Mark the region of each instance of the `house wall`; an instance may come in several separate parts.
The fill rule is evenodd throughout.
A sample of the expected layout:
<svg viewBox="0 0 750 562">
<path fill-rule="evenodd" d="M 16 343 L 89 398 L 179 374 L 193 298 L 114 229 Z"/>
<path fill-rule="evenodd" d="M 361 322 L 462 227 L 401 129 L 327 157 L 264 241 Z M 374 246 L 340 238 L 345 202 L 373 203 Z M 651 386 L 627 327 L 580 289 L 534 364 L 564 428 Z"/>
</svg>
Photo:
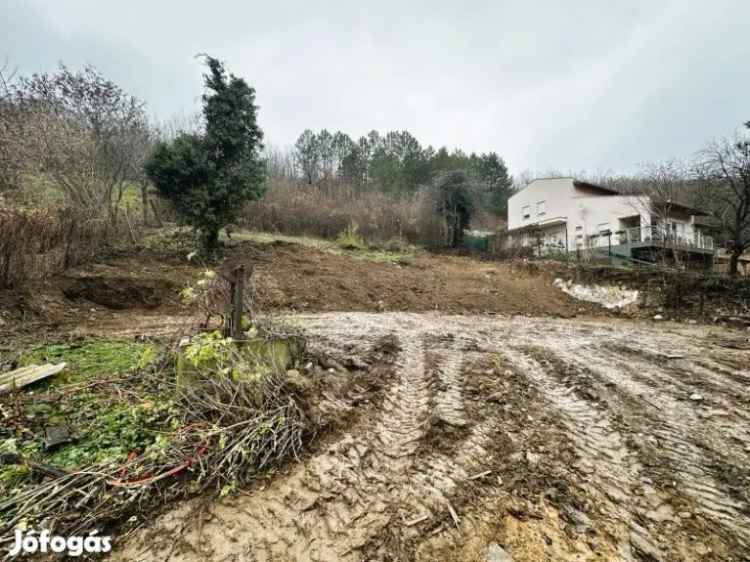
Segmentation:
<svg viewBox="0 0 750 562">
<path fill-rule="evenodd" d="M 649 227 L 658 219 L 651 211 L 651 202 L 648 197 L 626 196 L 603 192 L 597 193 L 595 189 L 576 187 L 572 178 L 538 179 L 510 198 L 508 204 L 508 229 L 512 230 L 537 224 L 543 241 L 562 242 L 561 246 L 565 246 L 567 230 L 567 247 L 571 252 L 577 248 L 588 248 L 594 246 L 608 246 L 607 236 L 591 237 L 603 231 L 612 230 L 612 245 L 618 244 L 620 236 L 613 234 L 629 226 L 620 219 L 638 217 L 641 227 Z M 693 217 L 675 212 L 670 214 L 668 220 L 675 223 L 677 235 L 693 241 L 696 232 Z M 535 235 L 522 234 L 513 238 L 529 245 L 538 243 Z M 545 222 L 559 222 L 562 218 L 567 224 L 567 228 L 565 224 L 545 227 Z"/>
<path fill-rule="evenodd" d="M 572 208 L 568 216 L 570 238 L 569 243 L 569 248 L 600 246 L 607 246 L 608 240 L 603 236 L 592 240 L 590 237 L 608 229 L 614 233 L 626 227 L 620 220 L 626 217 L 640 216 L 640 226 L 648 226 L 652 222 L 648 210 L 648 202 L 636 197 L 628 196 L 608 195 L 610 196 L 574 197 Z M 613 234 L 612 243 L 617 244 L 618 237 Z"/>
<path fill-rule="evenodd" d="M 520 191 L 509 198 L 508 205 L 508 229 L 512 230 L 543 221 L 568 216 L 569 202 L 574 193 L 573 181 L 569 178 L 536 180 Z M 524 219 L 523 209 L 529 206 L 530 216 Z M 539 202 L 544 202 L 544 211 L 540 215 L 538 206 Z"/>
</svg>

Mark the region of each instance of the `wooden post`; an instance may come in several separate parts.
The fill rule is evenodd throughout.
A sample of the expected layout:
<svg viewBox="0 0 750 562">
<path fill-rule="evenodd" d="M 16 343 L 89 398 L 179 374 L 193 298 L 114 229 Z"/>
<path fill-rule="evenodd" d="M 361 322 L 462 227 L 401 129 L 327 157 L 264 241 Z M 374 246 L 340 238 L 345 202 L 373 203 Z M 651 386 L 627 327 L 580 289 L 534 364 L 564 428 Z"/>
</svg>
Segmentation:
<svg viewBox="0 0 750 562">
<path fill-rule="evenodd" d="M 231 337 L 236 340 L 240 339 L 242 332 L 242 316 L 244 305 L 244 292 L 245 268 L 241 264 L 235 271 L 235 278 L 234 289 L 232 295 L 232 330 Z"/>
</svg>

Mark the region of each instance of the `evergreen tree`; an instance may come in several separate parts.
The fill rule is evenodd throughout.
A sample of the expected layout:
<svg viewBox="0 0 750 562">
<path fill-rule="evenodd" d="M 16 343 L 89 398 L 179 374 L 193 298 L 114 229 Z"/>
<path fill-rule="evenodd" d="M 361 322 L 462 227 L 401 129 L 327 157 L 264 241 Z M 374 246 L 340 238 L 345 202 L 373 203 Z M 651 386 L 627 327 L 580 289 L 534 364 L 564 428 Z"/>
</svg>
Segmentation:
<svg viewBox="0 0 750 562">
<path fill-rule="evenodd" d="M 513 194 L 513 184 L 506 165 L 504 161 L 495 152 L 491 152 L 477 156 L 472 154 L 473 159 L 472 168 L 482 186 L 489 198 L 489 202 L 494 212 L 498 215 L 502 216 L 506 215 L 508 198 Z"/>
<path fill-rule="evenodd" d="M 441 173 L 436 177 L 433 187 L 436 199 L 436 210 L 445 222 L 447 230 L 447 246 L 455 248 L 461 246 L 464 238 L 464 230 L 469 227 L 473 211 L 472 194 L 472 183 L 471 178 L 465 170 L 454 170 L 447 172 Z"/>
<path fill-rule="evenodd" d="M 195 134 L 181 133 L 172 142 L 159 142 L 144 167 L 147 174 L 161 195 L 171 200 L 181 220 L 200 232 L 204 249 L 211 256 L 217 248 L 219 230 L 234 219 L 245 201 L 257 199 L 263 195 L 264 164 L 260 156 L 263 134 L 256 121 L 255 90 L 242 79 L 228 73 L 217 59 L 206 56 L 205 61 L 209 71 L 204 77 L 205 92 L 202 97 L 205 133 Z"/>
</svg>

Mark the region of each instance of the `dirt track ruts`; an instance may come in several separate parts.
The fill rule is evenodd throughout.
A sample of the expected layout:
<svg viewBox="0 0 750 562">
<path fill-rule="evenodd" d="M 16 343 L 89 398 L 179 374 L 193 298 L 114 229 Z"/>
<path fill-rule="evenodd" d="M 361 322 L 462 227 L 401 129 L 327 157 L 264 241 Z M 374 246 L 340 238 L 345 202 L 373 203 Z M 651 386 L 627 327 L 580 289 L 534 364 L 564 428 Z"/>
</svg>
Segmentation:
<svg viewBox="0 0 750 562">
<path fill-rule="evenodd" d="M 385 339 L 393 339 L 397 349 L 390 366 L 392 381 L 384 388 L 380 407 L 368 409 L 329 445 L 254 492 L 214 504 L 209 517 L 185 526 L 190 502 L 167 513 L 119 547 L 117 556 L 131 560 L 179 560 L 434 560 L 436 548 L 458 549 L 482 519 L 492 515 L 493 501 L 520 498 L 549 503 L 563 515 L 570 540 L 585 536 L 588 551 L 578 551 L 579 560 L 745 560 L 750 549 L 750 433 L 748 429 L 748 352 L 717 347 L 702 327 L 670 328 L 639 322 L 610 322 L 399 313 L 332 313 L 295 316 L 309 336 L 309 346 L 317 353 L 340 358 L 364 357 Z M 524 560 L 523 547 L 516 545 L 514 560 Z M 172 549 L 177 529 L 181 531 L 180 543 Z M 533 479 L 518 474 L 526 469 Z"/>
</svg>

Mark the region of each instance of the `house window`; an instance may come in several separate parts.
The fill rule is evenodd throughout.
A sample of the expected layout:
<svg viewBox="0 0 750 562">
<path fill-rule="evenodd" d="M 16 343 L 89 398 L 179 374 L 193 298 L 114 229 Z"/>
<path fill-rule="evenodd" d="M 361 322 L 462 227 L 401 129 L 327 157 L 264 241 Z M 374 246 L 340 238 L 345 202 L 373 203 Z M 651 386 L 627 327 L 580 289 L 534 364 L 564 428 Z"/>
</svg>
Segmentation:
<svg viewBox="0 0 750 562">
<path fill-rule="evenodd" d="M 610 224 L 608 223 L 601 223 L 597 225 L 597 231 L 598 231 L 600 235 L 604 234 L 609 231 L 610 231 Z"/>
<path fill-rule="evenodd" d="M 546 201 L 539 201 L 537 204 L 537 214 L 538 216 L 542 216 L 546 214 Z"/>
<path fill-rule="evenodd" d="M 525 205 L 527 206 L 522 207 L 522 211 L 523 217 L 524 220 L 529 219 L 531 215 L 531 206 L 529 205 Z"/>
</svg>

